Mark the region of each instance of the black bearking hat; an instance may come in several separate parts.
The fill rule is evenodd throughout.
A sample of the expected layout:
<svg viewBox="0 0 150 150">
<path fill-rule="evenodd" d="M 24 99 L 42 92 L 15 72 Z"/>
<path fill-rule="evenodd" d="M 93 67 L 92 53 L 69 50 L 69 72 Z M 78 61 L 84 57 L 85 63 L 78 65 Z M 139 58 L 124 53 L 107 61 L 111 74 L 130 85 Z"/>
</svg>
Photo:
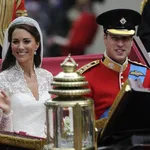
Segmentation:
<svg viewBox="0 0 150 150">
<path fill-rule="evenodd" d="M 118 35 L 125 35 L 123 36 L 134 35 L 135 33 L 135 26 L 139 25 L 141 21 L 141 17 L 140 13 L 137 12 L 133 10 L 129 9 L 113 9 L 115 10 L 110 10 L 99 15 L 96 19 L 97 24 L 102 25 L 104 29 L 104 32 L 107 32 Z"/>
</svg>

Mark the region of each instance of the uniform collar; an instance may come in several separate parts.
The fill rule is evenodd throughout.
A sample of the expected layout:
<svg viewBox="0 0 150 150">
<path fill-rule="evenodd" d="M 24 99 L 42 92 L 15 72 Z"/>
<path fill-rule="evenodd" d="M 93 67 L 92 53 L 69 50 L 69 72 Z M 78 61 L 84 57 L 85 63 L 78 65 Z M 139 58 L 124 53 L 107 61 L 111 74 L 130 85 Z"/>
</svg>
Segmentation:
<svg viewBox="0 0 150 150">
<path fill-rule="evenodd" d="M 102 60 L 102 63 L 108 68 L 117 72 L 121 72 L 125 70 L 128 65 L 128 58 L 126 58 L 126 61 L 121 65 L 117 63 L 111 59 L 107 56 L 106 52 L 104 52 L 104 56 Z"/>
</svg>

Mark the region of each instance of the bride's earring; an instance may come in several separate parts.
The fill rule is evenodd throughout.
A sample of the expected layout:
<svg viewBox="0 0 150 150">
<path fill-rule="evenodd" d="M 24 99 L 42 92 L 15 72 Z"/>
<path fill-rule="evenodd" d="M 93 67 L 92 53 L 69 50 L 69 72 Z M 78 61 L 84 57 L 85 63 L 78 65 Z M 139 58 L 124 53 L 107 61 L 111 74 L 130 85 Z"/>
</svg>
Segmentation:
<svg viewBox="0 0 150 150">
<path fill-rule="evenodd" d="M 36 53 L 36 49 L 34 52 L 34 55 L 36 55 L 37 51 Z"/>
</svg>

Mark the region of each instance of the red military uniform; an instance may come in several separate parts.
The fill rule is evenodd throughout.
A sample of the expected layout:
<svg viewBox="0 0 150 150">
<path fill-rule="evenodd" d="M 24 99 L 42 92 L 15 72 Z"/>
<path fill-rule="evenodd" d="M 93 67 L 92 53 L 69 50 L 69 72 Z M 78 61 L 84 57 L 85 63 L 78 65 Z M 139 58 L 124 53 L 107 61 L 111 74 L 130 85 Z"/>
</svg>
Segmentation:
<svg viewBox="0 0 150 150">
<path fill-rule="evenodd" d="M 84 66 L 78 70 L 79 73 L 84 75 L 89 83 L 89 86 L 91 90 L 91 92 L 88 96 L 90 97 L 94 100 L 95 108 L 96 119 L 99 119 L 102 114 L 110 107 L 115 99 L 123 84 L 127 79 L 130 71 L 130 67 L 132 63 L 133 64 L 137 66 L 137 67 L 140 66 L 144 67 L 146 71 L 146 75 L 143 82 L 143 86 L 146 87 L 150 87 L 150 73 L 149 69 L 145 68 L 146 66 L 143 65 L 135 62 L 133 62 L 127 59 L 125 63 L 122 65 L 118 64 L 110 59 L 106 57 L 105 57 L 101 60 L 96 60 Z M 138 76 L 140 73 L 135 71 L 133 74 Z"/>
<path fill-rule="evenodd" d="M 73 24 L 69 33 L 68 40 L 69 38 L 69 44 L 65 46 L 62 46 L 62 56 L 66 56 L 71 53 L 71 55 L 83 55 L 85 53 L 85 49 L 91 44 L 96 34 L 98 27 L 98 26 L 95 21 L 96 19 L 95 15 L 88 12 L 82 12 L 79 18 L 73 22 Z"/>
</svg>

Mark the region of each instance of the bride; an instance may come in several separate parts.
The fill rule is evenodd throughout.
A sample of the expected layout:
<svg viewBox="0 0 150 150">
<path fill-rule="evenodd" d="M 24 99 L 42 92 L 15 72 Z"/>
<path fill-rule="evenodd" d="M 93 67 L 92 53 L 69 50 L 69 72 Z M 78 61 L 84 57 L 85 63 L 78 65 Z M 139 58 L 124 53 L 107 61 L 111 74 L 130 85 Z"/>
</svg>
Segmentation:
<svg viewBox="0 0 150 150">
<path fill-rule="evenodd" d="M 41 137 L 46 137 L 45 129 L 46 117 L 45 106 L 44 104 L 46 100 L 51 99 L 51 95 L 47 92 L 51 89 L 51 84 L 53 77 L 51 73 L 46 70 L 41 68 L 41 66 L 43 55 L 43 40 L 41 30 L 38 23 L 30 17 L 19 17 L 11 22 L 7 30 L 5 35 L 3 48 L 2 55 L 2 63 L 0 77 L 0 91 L 1 89 L 0 98 L 0 107 L 3 111 L 3 114 L 1 120 L 0 126 L 0 130 L 5 130 L 16 132 L 23 132 L 29 135 Z"/>
</svg>

